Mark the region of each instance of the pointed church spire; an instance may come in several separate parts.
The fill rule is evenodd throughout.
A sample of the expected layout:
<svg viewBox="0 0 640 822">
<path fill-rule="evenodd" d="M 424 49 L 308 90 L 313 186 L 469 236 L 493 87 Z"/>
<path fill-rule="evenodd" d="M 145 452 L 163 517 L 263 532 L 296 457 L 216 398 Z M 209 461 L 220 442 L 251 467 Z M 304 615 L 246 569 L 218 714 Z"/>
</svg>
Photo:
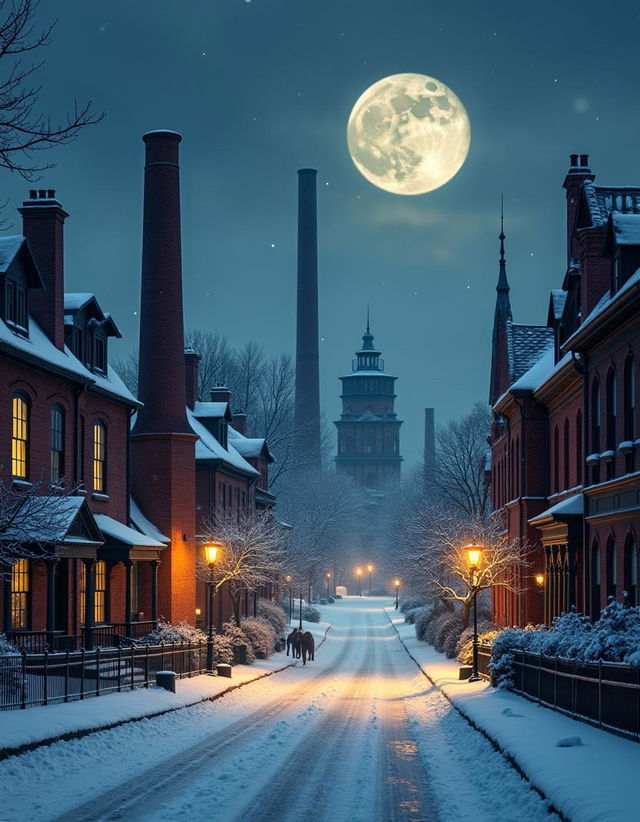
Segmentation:
<svg viewBox="0 0 640 822">
<path fill-rule="evenodd" d="M 500 243 L 499 276 L 497 287 L 497 292 L 509 292 L 510 288 L 508 283 L 506 271 L 506 265 L 504 243 L 505 238 L 504 229 L 504 216 L 503 195 L 501 195 L 501 228 L 499 237 Z"/>
<path fill-rule="evenodd" d="M 367 307 L 367 322 L 366 329 L 367 333 L 370 333 L 370 305 L 368 302 Z"/>
</svg>

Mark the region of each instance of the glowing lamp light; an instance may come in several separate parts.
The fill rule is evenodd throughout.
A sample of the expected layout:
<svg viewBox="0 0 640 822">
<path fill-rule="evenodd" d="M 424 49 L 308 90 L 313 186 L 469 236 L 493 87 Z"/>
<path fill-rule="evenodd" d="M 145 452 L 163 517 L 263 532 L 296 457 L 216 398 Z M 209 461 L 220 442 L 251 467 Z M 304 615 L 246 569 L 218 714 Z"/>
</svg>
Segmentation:
<svg viewBox="0 0 640 822">
<path fill-rule="evenodd" d="M 398 588 L 399 588 L 400 584 L 400 580 L 396 579 L 394 582 L 395 587 Z"/>
<path fill-rule="evenodd" d="M 373 570 L 373 566 L 372 564 L 368 564 L 367 567 L 368 572 L 371 573 Z"/>
<path fill-rule="evenodd" d="M 537 585 L 541 587 L 544 585 L 544 574 L 539 573 L 535 575 L 535 580 Z"/>
<path fill-rule="evenodd" d="M 195 614 L 197 617 L 201 616 L 201 610 L 200 608 L 196 608 L 195 610 Z"/>
<path fill-rule="evenodd" d="M 286 575 L 285 577 L 285 581 L 288 583 L 290 583 L 292 580 L 292 576 L 290 575 Z"/>
<path fill-rule="evenodd" d="M 325 575 L 328 580 L 331 576 L 331 573 L 329 572 L 328 571 Z"/>
<path fill-rule="evenodd" d="M 222 546 L 220 544 L 212 542 L 207 542 L 203 547 L 205 558 L 206 563 L 211 566 L 215 563 L 218 557 L 218 553 Z"/>
<path fill-rule="evenodd" d="M 473 544 L 468 544 L 464 549 L 467 553 L 469 564 L 471 568 L 478 568 L 482 554 L 484 550 L 484 546 L 477 545 Z"/>
<path fill-rule="evenodd" d="M 360 568 L 356 568 L 356 574 L 358 577 L 362 575 L 362 569 Z"/>
</svg>

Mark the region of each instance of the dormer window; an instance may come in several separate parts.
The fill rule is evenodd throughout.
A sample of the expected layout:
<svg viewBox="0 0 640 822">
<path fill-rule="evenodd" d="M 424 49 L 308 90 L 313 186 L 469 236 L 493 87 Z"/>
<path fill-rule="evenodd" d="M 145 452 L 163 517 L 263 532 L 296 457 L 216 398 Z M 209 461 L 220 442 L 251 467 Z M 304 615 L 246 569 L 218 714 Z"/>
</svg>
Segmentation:
<svg viewBox="0 0 640 822">
<path fill-rule="evenodd" d="M 26 334 L 28 327 L 27 296 L 27 289 L 15 280 L 8 278 L 5 284 L 5 321 L 16 329 Z"/>
<path fill-rule="evenodd" d="M 106 373 L 107 368 L 106 353 L 106 340 L 102 335 L 94 334 L 94 356 L 93 363 L 94 369 L 103 373 Z"/>
</svg>

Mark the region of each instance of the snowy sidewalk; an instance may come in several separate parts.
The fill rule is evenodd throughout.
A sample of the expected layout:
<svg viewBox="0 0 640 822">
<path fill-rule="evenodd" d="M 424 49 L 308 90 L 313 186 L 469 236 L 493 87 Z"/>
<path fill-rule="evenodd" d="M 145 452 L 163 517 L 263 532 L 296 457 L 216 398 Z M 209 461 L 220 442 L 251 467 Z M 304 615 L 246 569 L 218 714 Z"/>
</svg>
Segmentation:
<svg viewBox="0 0 640 822">
<path fill-rule="evenodd" d="M 218 698 L 244 685 L 285 669 L 295 662 L 284 652 L 280 652 L 265 660 L 256 660 L 252 665 L 235 665 L 232 670 L 232 678 L 202 675 L 176 680 L 176 694 L 155 686 L 104 695 L 81 700 L 0 713 L 0 759 L 24 749 L 85 733 L 107 729 L 126 722 L 148 718 L 170 711 L 190 706 L 206 700 Z M 322 641 L 330 627 L 329 623 L 305 623 L 304 628 L 313 632 L 317 645 Z"/>
<path fill-rule="evenodd" d="M 414 626 L 406 624 L 392 606 L 386 611 L 405 646 L 422 670 L 462 713 L 518 765 L 532 784 L 542 792 L 565 817 L 575 822 L 631 822 L 639 818 L 637 791 L 640 778 L 640 745 L 542 707 L 508 691 L 495 689 L 486 682 L 471 683 L 458 680 L 459 663 L 447 658 L 416 638 Z M 569 747 L 558 747 L 559 740 L 579 736 L 583 745 Z"/>
</svg>

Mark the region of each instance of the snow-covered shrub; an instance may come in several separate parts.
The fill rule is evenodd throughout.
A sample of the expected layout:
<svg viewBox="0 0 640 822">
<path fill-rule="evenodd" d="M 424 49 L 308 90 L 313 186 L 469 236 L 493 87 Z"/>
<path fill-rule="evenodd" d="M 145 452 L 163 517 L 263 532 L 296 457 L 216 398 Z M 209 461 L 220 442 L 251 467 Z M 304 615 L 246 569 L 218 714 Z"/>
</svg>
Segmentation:
<svg viewBox="0 0 640 822">
<path fill-rule="evenodd" d="M 578 652 L 577 658 L 583 660 L 603 660 L 640 665 L 640 607 L 626 607 L 621 603 L 612 601 L 603 609 L 599 618 L 585 635 Z M 554 622 L 554 632 L 556 627 Z"/>
<path fill-rule="evenodd" d="M 214 665 L 223 664 L 233 664 L 234 657 L 232 644 L 226 636 L 219 634 L 215 634 L 213 638 L 213 655 Z"/>
<path fill-rule="evenodd" d="M 436 646 L 436 636 L 447 619 L 453 613 L 453 609 L 448 607 L 442 602 L 437 602 L 424 617 L 421 621 L 420 629 L 422 633 L 423 641 Z"/>
<path fill-rule="evenodd" d="M 159 621 L 157 628 L 136 641 L 136 644 L 158 645 L 162 643 L 176 643 L 189 642 L 193 643 L 206 642 L 207 636 L 204 632 L 184 621 L 173 624 L 168 622 Z"/>
<path fill-rule="evenodd" d="M 252 645 L 242 629 L 235 624 L 235 622 L 228 622 L 223 624 L 223 634 L 227 639 L 231 646 L 247 645 L 247 663 L 250 664 L 255 661 L 255 656 Z"/>
<path fill-rule="evenodd" d="M 0 691 L 3 695 L 5 700 L 14 699 L 19 695 L 22 682 L 21 668 L 16 657 L 20 657 L 20 653 L 16 647 L 8 640 L 5 634 L 0 633 Z"/>
<path fill-rule="evenodd" d="M 432 618 L 433 607 L 428 605 L 413 611 L 415 615 L 414 620 L 416 636 L 419 640 L 424 641 L 425 632 Z"/>
<path fill-rule="evenodd" d="M 456 649 L 456 658 L 463 664 L 471 664 L 473 656 L 473 626 L 471 625 L 464 629 L 459 639 Z M 481 619 L 478 623 L 478 640 L 479 644 L 492 645 L 494 639 L 499 635 L 500 631 L 494 624 L 487 620 Z"/>
<path fill-rule="evenodd" d="M 283 608 L 276 603 L 266 599 L 259 599 L 257 602 L 257 615 L 268 622 L 272 627 L 275 633 L 276 637 L 280 637 L 286 633 L 287 623 L 287 616 Z"/>
<path fill-rule="evenodd" d="M 319 611 L 315 608 L 311 606 L 307 606 L 302 608 L 302 619 L 307 622 L 318 623 L 320 620 L 321 615 Z"/>
<path fill-rule="evenodd" d="M 454 658 L 456 653 L 456 647 L 463 629 L 461 613 L 457 610 L 447 616 L 449 617 L 442 620 L 440 629 L 436 637 L 436 643 L 434 647 L 449 658 Z"/>
<path fill-rule="evenodd" d="M 343 599 L 343 598 L 342 594 L 335 593 L 337 594 L 334 595 L 334 599 L 339 600 Z"/>
<path fill-rule="evenodd" d="M 257 659 L 266 659 L 275 651 L 276 634 L 271 624 L 265 619 L 261 617 L 242 619 L 241 626 L 243 631 Z"/>
<path fill-rule="evenodd" d="M 329 604 L 333 604 L 335 601 L 334 597 L 330 596 L 327 599 L 327 600 Z"/>
<path fill-rule="evenodd" d="M 510 688 L 514 685 L 514 658 L 513 650 L 524 650 L 539 654 L 542 640 L 542 635 L 548 633 L 543 629 L 538 629 L 534 626 L 528 626 L 524 629 L 514 628 L 505 629 L 493 640 L 491 660 L 489 664 L 489 669 L 492 679 L 492 684 L 497 687 Z"/>
<path fill-rule="evenodd" d="M 415 624 L 416 620 L 422 613 L 424 609 L 429 606 L 421 606 L 423 607 L 416 608 L 409 610 L 405 613 L 404 619 L 405 623 L 410 624 Z"/>
<path fill-rule="evenodd" d="M 399 609 L 402 613 L 406 613 L 411 610 L 422 607 L 428 604 L 426 599 L 421 597 L 412 597 L 410 598 L 404 598 L 400 599 Z"/>
</svg>

